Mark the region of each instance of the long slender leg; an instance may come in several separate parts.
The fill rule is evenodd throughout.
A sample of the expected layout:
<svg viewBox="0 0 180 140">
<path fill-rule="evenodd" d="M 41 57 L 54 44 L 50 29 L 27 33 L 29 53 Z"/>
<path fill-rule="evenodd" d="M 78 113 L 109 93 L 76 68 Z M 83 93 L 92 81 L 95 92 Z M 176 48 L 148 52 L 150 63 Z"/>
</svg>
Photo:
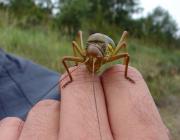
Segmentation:
<svg viewBox="0 0 180 140">
<path fill-rule="evenodd" d="M 128 33 L 127 31 L 124 31 L 119 41 L 117 47 L 119 45 L 126 40 Z"/>
<path fill-rule="evenodd" d="M 77 56 L 76 49 L 73 44 L 72 42 L 73 53 L 76 58 Z M 75 62 L 75 66 L 79 65 L 77 64 L 79 63 Z"/>
<path fill-rule="evenodd" d="M 125 73 L 124 74 L 125 78 L 134 83 L 134 79 L 133 81 L 132 79 L 128 77 L 128 66 L 130 58 L 130 57 L 128 53 L 122 53 L 124 54 L 120 54 L 112 56 L 103 60 L 105 61 L 103 62 L 104 64 L 110 62 L 123 58 L 126 58 L 124 59 L 125 61 Z"/>
<path fill-rule="evenodd" d="M 126 38 L 127 38 L 128 32 L 126 31 L 124 31 L 118 43 L 118 45 L 117 45 L 115 50 L 113 54 L 116 55 L 119 51 L 119 50 L 123 49 L 122 48 L 127 48 L 127 45 L 125 42 Z M 127 49 L 126 49 L 126 53 L 127 51 Z"/>
<path fill-rule="evenodd" d="M 85 57 L 85 52 L 84 54 L 83 49 L 80 48 L 76 41 L 73 41 L 72 43 L 73 49 L 79 53 L 82 57 Z"/>
<path fill-rule="evenodd" d="M 74 40 L 72 43 L 72 45 L 75 58 L 76 56 L 77 58 L 77 54 L 78 54 L 83 57 L 85 57 L 85 53 L 83 51 Z M 78 64 L 79 63 L 75 61 L 75 65 L 77 66 Z"/>
<path fill-rule="evenodd" d="M 127 55 L 124 60 L 125 60 L 125 64 L 124 62 L 125 66 L 125 77 L 128 78 L 127 74 L 128 70 L 128 66 L 130 58 L 130 57 L 131 56 Z"/>
<path fill-rule="evenodd" d="M 127 44 L 124 42 L 123 43 L 116 47 L 115 51 L 114 51 L 113 55 L 117 55 L 118 52 L 123 48 L 127 48 Z M 123 63 L 125 66 L 126 62 L 126 58 L 124 58 Z M 127 54 L 127 49 L 126 50 L 125 54 L 126 52 Z"/>
<path fill-rule="evenodd" d="M 68 84 L 72 82 L 73 80 L 72 76 L 68 68 L 66 61 L 69 61 L 82 62 L 83 64 L 84 60 L 84 59 L 79 57 L 67 56 L 65 56 L 62 60 L 62 62 L 67 72 L 70 79 L 67 83 L 63 85 L 63 88 Z"/>
<path fill-rule="evenodd" d="M 78 34 L 80 41 L 80 45 L 81 49 L 84 49 L 83 40 L 82 33 L 81 29 L 78 33 Z"/>
<path fill-rule="evenodd" d="M 122 44 L 117 45 L 117 46 L 114 52 L 113 53 L 115 56 L 118 52 L 119 54 L 119 51 L 123 48 L 128 48 L 127 47 L 127 44 L 124 42 L 120 43 Z M 127 49 L 126 49 L 126 53 L 127 51 Z"/>
<path fill-rule="evenodd" d="M 80 47 L 76 41 L 73 41 L 72 44 L 74 55 L 76 57 L 77 57 L 77 53 L 78 53 L 83 57 L 85 57 L 85 54 L 83 50 L 84 49 L 82 35 L 82 31 L 79 31 L 78 34 L 78 39 L 80 42 Z M 78 65 L 78 62 L 75 61 L 75 65 Z"/>
</svg>

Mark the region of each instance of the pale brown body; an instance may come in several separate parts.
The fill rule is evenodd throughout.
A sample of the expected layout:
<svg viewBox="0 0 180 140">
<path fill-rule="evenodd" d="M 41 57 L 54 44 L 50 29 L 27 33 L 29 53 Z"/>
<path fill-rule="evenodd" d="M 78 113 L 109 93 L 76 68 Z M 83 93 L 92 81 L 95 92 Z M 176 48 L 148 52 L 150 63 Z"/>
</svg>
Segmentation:
<svg viewBox="0 0 180 140">
<path fill-rule="evenodd" d="M 114 61 L 121 58 L 124 58 L 125 72 L 124 77 L 132 82 L 135 82 L 127 76 L 129 60 L 130 58 L 128 53 L 120 53 L 118 52 L 122 49 L 120 48 L 126 48 L 127 46 L 125 40 L 127 36 L 127 31 L 124 31 L 122 36 L 117 46 L 115 46 L 114 42 L 107 36 L 99 33 L 93 34 L 95 35 L 90 36 L 87 42 L 87 46 L 85 49 L 83 45 L 82 33 L 83 32 L 79 31 L 78 36 L 80 40 L 80 47 L 74 40 L 72 43 L 73 48 L 74 56 L 65 56 L 62 60 L 62 62 L 65 68 L 66 69 L 70 79 L 71 80 L 62 87 L 64 87 L 69 83 L 73 81 L 72 75 L 71 74 L 66 63 L 66 61 L 74 61 L 78 66 L 78 63 L 84 63 L 89 71 L 94 73 L 99 70 L 102 65 L 106 63 Z M 80 56 L 77 56 L 77 52 L 78 54 Z"/>
</svg>

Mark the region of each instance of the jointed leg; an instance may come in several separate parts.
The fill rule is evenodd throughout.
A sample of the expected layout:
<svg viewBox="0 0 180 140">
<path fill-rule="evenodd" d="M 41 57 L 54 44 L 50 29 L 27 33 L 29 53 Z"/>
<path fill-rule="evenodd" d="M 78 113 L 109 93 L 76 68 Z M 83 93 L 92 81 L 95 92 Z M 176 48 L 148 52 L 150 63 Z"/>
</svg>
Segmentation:
<svg viewBox="0 0 180 140">
<path fill-rule="evenodd" d="M 127 48 L 127 46 L 125 42 L 126 38 L 128 34 L 128 32 L 126 31 L 124 31 L 122 37 L 121 35 L 120 41 L 119 41 L 117 46 L 113 54 L 116 55 L 119 51 L 120 50 L 123 48 Z M 127 50 L 126 51 L 127 53 Z"/>
<path fill-rule="evenodd" d="M 85 55 L 83 51 L 82 49 L 81 51 L 81 49 L 75 41 L 73 41 L 72 44 L 74 55 L 76 58 L 78 53 L 80 55 L 83 57 L 85 57 Z M 78 64 L 75 60 L 75 65 L 79 65 Z"/>
<path fill-rule="evenodd" d="M 113 54 L 116 55 L 117 55 L 122 48 L 123 48 L 127 48 L 127 44 L 124 42 L 120 43 L 122 44 L 117 45 L 117 46 Z M 126 53 L 127 53 L 127 49 L 126 49 Z"/>
<path fill-rule="evenodd" d="M 73 52 L 75 57 L 77 57 L 77 54 L 81 54 L 79 55 L 84 56 L 83 53 L 83 52 L 75 41 L 73 41 L 72 44 Z M 75 64 L 77 67 L 78 64 L 75 60 Z"/>
<path fill-rule="evenodd" d="M 82 31 L 79 31 L 78 34 L 80 41 L 80 48 L 83 49 L 84 49 L 83 40 L 82 35 Z"/>
<path fill-rule="evenodd" d="M 80 41 L 80 47 L 76 41 L 73 41 L 72 44 L 74 55 L 76 57 L 77 57 L 77 53 L 81 55 L 83 57 L 85 57 L 85 54 L 83 50 L 84 49 L 82 35 L 82 31 L 79 31 L 78 33 L 78 37 Z M 75 64 L 78 65 L 78 64 L 75 60 Z"/>
<path fill-rule="evenodd" d="M 120 39 L 120 41 L 119 41 L 117 46 L 121 44 L 123 41 L 124 43 L 127 37 L 128 33 L 127 31 L 124 31 Z"/>
<path fill-rule="evenodd" d="M 77 51 L 83 58 L 85 55 L 85 53 L 83 51 L 75 41 L 73 41 L 72 44 L 74 51 Z"/>
<path fill-rule="evenodd" d="M 66 61 L 69 61 L 82 62 L 83 64 L 84 60 L 84 59 L 79 57 L 67 56 L 63 58 L 62 61 L 63 64 L 67 72 L 70 79 L 70 81 L 68 81 L 65 85 L 64 83 L 63 88 L 68 84 L 72 82 L 73 80 L 72 76 L 70 72 L 66 63 Z"/>
<path fill-rule="evenodd" d="M 130 58 L 128 54 L 124 59 L 125 69 L 125 77 L 128 78 L 127 74 L 128 70 L 128 66 Z"/>
<path fill-rule="evenodd" d="M 124 58 L 125 64 L 125 73 L 124 74 L 125 78 L 134 83 L 134 79 L 133 81 L 132 79 L 128 77 L 128 66 L 130 58 L 128 54 L 129 53 L 122 53 L 124 54 L 120 54 L 112 56 L 104 60 L 104 63 L 106 63 L 114 61 L 119 59 Z"/>
<path fill-rule="evenodd" d="M 77 56 L 76 49 L 73 43 L 72 42 L 73 53 L 76 58 Z M 76 61 L 75 63 L 76 67 L 78 64 Z"/>
</svg>

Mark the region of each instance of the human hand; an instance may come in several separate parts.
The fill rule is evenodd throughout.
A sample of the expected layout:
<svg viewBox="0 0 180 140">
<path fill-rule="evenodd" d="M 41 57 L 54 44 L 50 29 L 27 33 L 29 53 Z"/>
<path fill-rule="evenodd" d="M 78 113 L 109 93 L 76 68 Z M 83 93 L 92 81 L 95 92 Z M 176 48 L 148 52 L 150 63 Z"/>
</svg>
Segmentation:
<svg viewBox="0 0 180 140">
<path fill-rule="evenodd" d="M 156 140 L 168 140 L 168 132 L 161 119 L 157 109 L 148 89 L 146 84 L 143 79 L 141 75 L 138 71 L 131 67 L 129 67 L 128 72 L 128 76 L 134 80 L 135 84 L 130 82 L 124 78 L 124 65 L 117 65 L 103 73 L 101 77 L 96 76 L 93 80 L 92 75 L 87 72 L 84 67 L 82 67 L 72 72 L 74 80 L 73 82 L 63 89 L 61 89 L 62 93 L 61 109 L 60 120 L 61 127 L 60 128 L 60 136 L 61 140 L 72 139 L 101 140 L 101 136 L 103 140 L 121 140 L 143 140 L 147 139 Z M 96 98 L 96 102 L 95 104 L 93 89 L 93 81 L 94 81 L 95 94 Z M 67 77 L 62 84 L 66 83 L 68 79 Z M 97 103 L 97 108 L 98 116 L 96 110 L 96 105 Z M 99 116 L 99 125 L 98 122 L 98 118 Z"/>
<path fill-rule="evenodd" d="M 120 65 L 117 65 L 103 73 L 101 77 L 95 76 L 93 80 L 92 74 L 89 74 L 85 67 L 81 66 L 72 72 L 73 79 L 75 80 L 64 88 L 61 88 L 61 103 L 50 100 L 42 101 L 35 106 L 30 112 L 25 123 L 15 118 L 6 119 L 0 122 L 0 138 L 3 138 L 7 140 L 15 140 L 19 138 L 21 140 L 58 140 L 85 140 L 121 140 L 168 140 L 168 131 L 162 121 L 152 98 L 147 87 L 147 86 L 139 72 L 133 68 L 129 67 L 128 72 L 129 77 L 135 80 L 135 85 L 124 78 L 124 66 Z M 64 76 L 65 77 L 60 84 L 62 85 L 68 81 L 68 77 Z M 93 82 L 94 82 L 96 102 L 95 102 L 93 87 Z M 97 105 L 97 113 L 96 110 L 96 103 Z M 99 125 L 98 122 L 98 117 L 99 119 Z"/>
</svg>

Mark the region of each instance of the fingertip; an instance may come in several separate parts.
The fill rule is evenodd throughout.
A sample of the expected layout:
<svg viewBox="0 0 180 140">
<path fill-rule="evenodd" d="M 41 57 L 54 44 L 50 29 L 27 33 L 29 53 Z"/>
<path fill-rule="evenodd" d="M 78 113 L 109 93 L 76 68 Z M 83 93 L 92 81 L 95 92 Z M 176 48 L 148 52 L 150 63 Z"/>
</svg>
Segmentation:
<svg viewBox="0 0 180 140">
<path fill-rule="evenodd" d="M 60 81 L 62 81 L 67 78 L 68 74 L 66 70 L 65 71 L 61 76 Z M 77 68 L 77 66 L 74 66 L 69 68 L 70 73 L 74 73 L 72 72 L 75 71 Z"/>
<path fill-rule="evenodd" d="M 72 73 L 72 70 L 70 69 L 73 80 L 70 84 L 69 82 L 63 89 L 62 87 L 67 81 L 68 83 L 69 78 L 68 76 L 62 80 L 61 85 L 61 95 L 62 99 L 61 101 L 60 124 L 59 139 L 81 139 L 92 140 L 99 139 L 101 133 L 106 137 L 108 137 L 108 139 L 111 139 L 106 112 L 104 98 L 100 80 L 98 76 L 94 75 L 88 71 L 85 65 L 78 65 Z M 101 126 L 101 130 L 99 130 L 99 125 L 100 125 Z M 99 124 L 98 125 L 98 119 L 100 124 Z M 97 116 L 97 112 L 99 113 Z"/>
<path fill-rule="evenodd" d="M 7 117 L 3 119 L 0 122 L 0 139 L 7 140 L 13 140 L 18 139 L 20 134 L 23 127 L 24 122 L 19 118 L 15 117 Z"/>
<path fill-rule="evenodd" d="M 7 117 L 3 119 L 0 121 L 0 127 L 5 126 L 16 126 L 22 124 L 23 122 L 20 118 L 14 117 Z"/>
<path fill-rule="evenodd" d="M 20 136 L 20 140 L 24 140 L 24 139 L 28 140 L 35 139 L 41 139 L 45 140 L 52 139 L 57 139 L 58 135 L 59 126 L 59 122 L 60 106 L 59 101 L 47 99 L 39 102 L 34 106 L 28 114 L 27 118 L 24 124 L 24 126 L 22 132 Z"/>
<path fill-rule="evenodd" d="M 119 75 L 118 77 L 120 77 L 116 80 L 127 80 L 124 75 L 125 73 L 125 65 L 120 64 L 116 64 L 118 65 L 115 65 L 104 71 L 102 75 L 103 79 L 107 80 L 106 79 L 106 77 L 115 77 L 113 76 L 117 77 L 117 75 Z M 140 72 L 135 68 L 131 66 L 128 66 L 128 77 L 132 79 L 134 81 L 138 81 L 143 79 L 143 78 Z"/>
<path fill-rule="evenodd" d="M 73 80 L 74 81 L 70 82 L 70 78 L 67 72 L 67 71 L 63 74 L 60 80 L 60 88 L 63 89 L 66 87 L 70 85 L 77 85 L 84 84 L 88 82 L 92 81 L 92 75 L 87 69 L 85 65 L 77 65 L 79 66 L 70 67 L 69 70 Z M 66 85 L 65 87 L 63 86 Z"/>
</svg>

